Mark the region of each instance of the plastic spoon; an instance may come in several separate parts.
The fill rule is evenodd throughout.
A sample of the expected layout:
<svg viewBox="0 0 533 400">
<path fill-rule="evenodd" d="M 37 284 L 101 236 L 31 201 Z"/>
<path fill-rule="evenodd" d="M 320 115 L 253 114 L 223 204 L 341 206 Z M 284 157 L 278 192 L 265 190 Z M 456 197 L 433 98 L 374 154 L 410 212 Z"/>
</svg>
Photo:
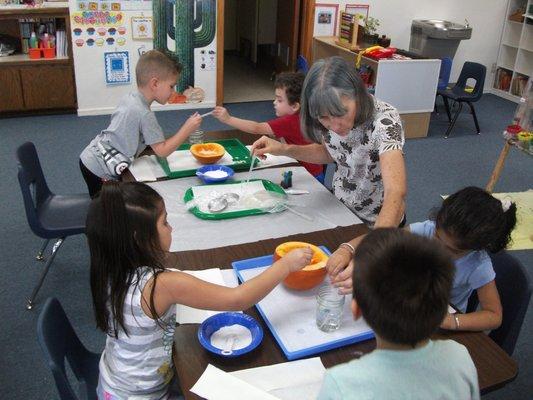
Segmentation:
<svg viewBox="0 0 533 400">
<path fill-rule="evenodd" d="M 215 111 L 213 110 L 211 111 L 200 115 L 201 118 L 203 118 L 210 115 Z"/>
<path fill-rule="evenodd" d="M 231 335 L 227 337 L 224 347 L 221 352 L 224 355 L 231 355 L 233 351 L 232 351 L 236 340 L 236 336 L 235 335 Z"/>
</svg>

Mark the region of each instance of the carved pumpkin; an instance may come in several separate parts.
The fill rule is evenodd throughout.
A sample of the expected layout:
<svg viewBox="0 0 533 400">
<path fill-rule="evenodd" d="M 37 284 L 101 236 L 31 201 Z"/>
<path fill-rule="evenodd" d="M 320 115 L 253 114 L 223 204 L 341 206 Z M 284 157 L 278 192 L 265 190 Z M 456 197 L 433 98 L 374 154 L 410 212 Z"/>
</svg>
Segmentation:
<svg viewBox="0 0 533 400">
<path fill-rule="evenodd" d="M 217 143 L 203 143 L 199 144 L 195 144 L 190 147 L 190 151 L 195 158 L 202 164 L 213 164 L 223 157 L 225 153 L 225 148 L 221 145 Z"/>
<path fill-rule="evenodd" d="M 302 270 L 290 273 L 283 282 L 286 287 L 295 290 L 308 290 L 320 284 L 323 280 L 326 274 L 326 264 L 329 257 L 318 247 L 304 242 L 286 242 L 276 247 L 273 258 L 276 261 L 283 257 L 285 254 L 294 249 L 304 247 L 310 247 L 313 251 L 313 256 L 310 264 L 303 268 Z"/>
</svg>

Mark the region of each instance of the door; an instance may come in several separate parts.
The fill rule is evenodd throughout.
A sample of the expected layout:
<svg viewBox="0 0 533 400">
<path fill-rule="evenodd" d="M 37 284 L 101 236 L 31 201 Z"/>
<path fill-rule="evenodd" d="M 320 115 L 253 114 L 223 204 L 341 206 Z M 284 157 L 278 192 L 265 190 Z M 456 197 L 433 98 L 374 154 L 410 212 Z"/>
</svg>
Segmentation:
<svg viewBox="0 0 533 400">
<path fill-rule="evenodd" d="M 300 19 L 300 0 L 283 0 L 278 2 L 276 35 L 278 50 L 275 59 L 276 71 L 279 72 L 289 70 L 294 70 L 296 63 L 298 48 Z"/>
</svg>

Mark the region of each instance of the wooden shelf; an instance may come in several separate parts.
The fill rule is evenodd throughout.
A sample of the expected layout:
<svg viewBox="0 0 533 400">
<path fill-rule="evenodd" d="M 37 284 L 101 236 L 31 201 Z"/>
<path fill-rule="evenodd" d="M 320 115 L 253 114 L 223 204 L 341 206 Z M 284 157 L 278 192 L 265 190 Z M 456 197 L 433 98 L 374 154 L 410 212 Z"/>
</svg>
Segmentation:
<svg viewBox="0 0 533 400">
<path fill-rule="evenodd" d="M 0 116 L 16 113 L 24 113 L 59 110 L 73 110 L 77 109 L 76 91 L 70 33 L 70 18 L 68 5 L 62 2 L 61 6 L 31 7 L 0 7 L 0 32 L 14 36 L 21 36 L 19 19 L 32 19 L 36 21 L 44 19 L 53 19 L 56 23 L 60 22 L 66 34 L 67 46 L 67 55 L 62 57 L 31 59 L 20 51 L 22 46 L 18 46 L 16 54 L 8 56 L 0 57 L 0 86 L 6 89 L 0 97 Z"/>
<path fill-rule="evenodd" d="M 24 18 L 41 17 L 54 17 L 69 16 L 69 7 L 29 7 L 25 7 L 0 7 L 0 19 Z"/>
<path fill-rule="evenodd" d="M 27 54 L 15 54 L 8 56 L 0 57 L 0 66 L 9 65 L 27 65 L 50 64 L 71 64 L 69 57 L 41 58 L 37 59 L 30 59 Z"/>
</svg>

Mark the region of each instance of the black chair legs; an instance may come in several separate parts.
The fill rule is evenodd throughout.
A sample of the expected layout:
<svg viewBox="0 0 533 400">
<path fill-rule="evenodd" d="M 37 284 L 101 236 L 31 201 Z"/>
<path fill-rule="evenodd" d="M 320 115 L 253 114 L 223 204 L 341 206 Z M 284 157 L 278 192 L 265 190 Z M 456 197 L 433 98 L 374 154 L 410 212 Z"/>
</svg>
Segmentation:
<svg viewBox="0 0 533 400">
<path fill-rule="evenodd" d="M 459 102 L 458 110 L 457 110 L 452 119 L 444 136 L 444 138 L 448 138 L 461 112 L 463 106 L 463 102 Z"/>
<path fill-rule="evenodd" d="M 33 291 L 30 298 L 27 300 L 26 309 L 30 311 L 33 307 L 34 301 L 42 285 L 45 278 L 56 255 L 59 249 L 64 242 L 65 238 L 59 238 L 54 244 L 52 248 L 51 254 L 48 260 L 45 265 L 38 282 Z"/>
<path fill-rule="evenodd" d="M 45 239 L 36 257 L 36 260 L 40 261 L 44 261 L 45 259 L 43 255 L 43 254 L 47 247 L 50 240 L 49 239 Z"/>
<path fill-rule="evenodd" d="M 442 96 L 444 102 L 445 108 L 448 118 L 448 119 L 451 123 L 451 115 L 449 103 L 448 98 L 446 96 Z"/>
<path fill-rule="evenodd" d="M 480 129 L 478 121 L 473 104 L 472 104 L 469 102 L 467 102 L 471 110 L 472 115 L 474 119 L 475 124 L 477 133 L 479 136 L 480 132 Z"/>
</svg>

